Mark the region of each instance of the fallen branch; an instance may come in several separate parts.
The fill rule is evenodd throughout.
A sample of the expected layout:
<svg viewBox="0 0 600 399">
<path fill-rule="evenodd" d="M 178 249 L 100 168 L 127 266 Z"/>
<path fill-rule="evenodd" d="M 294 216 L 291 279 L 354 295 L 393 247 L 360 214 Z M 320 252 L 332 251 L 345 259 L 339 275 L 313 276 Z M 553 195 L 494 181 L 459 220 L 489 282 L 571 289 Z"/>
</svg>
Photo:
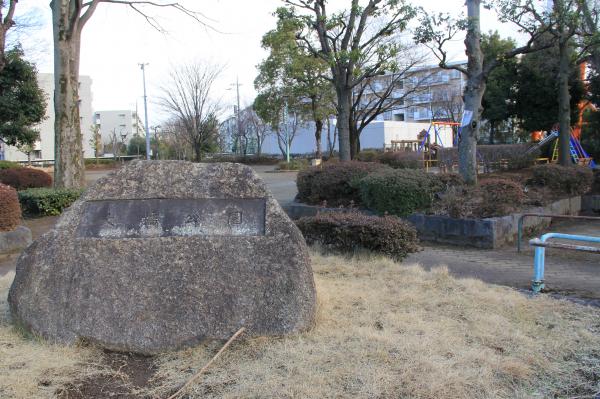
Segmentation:
<svg viewBox="0 0 600 399">
<path fill-rule="evenodd" d="M 236 339 L 246 330 L 242 327 L 232 336 L 216 354 L 206 365 L 195 374 L 177 391 L 166 399 L 174 399 L 184 392 L 194 381 L 208 369 L 211 365 L 230 345 Z"/>
</svg>

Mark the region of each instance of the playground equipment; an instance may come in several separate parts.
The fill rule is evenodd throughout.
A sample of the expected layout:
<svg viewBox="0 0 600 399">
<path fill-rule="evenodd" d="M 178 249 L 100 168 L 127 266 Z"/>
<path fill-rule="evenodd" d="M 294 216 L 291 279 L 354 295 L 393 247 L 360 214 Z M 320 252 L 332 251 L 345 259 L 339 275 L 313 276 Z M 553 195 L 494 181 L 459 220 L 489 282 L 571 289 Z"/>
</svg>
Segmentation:
<svg viewBox="0 0 600 399">
<path fill-rule="evenodd" d="M 589 166 L 593 168 L 597 165 L 596 164 L 583 148 L 579 140 L 571 133 L 570 141 L 569 145 L 571 158 L 575 164 L 585 166 Z M 560 140 L 555 140 L 551 161 L 556 163 L 558 159 L 559 145 Z"/>
<path fill-rule="evenodd" d="M 575 245 L 560 243 L 549 243 L 548 240 L 557 238 L 565 240 L 587 242 L 596 243 L 600 243 L 600 237 L 578 235 L 574 235 L 558 233 L 547 233 L 538 238 L 530 240 L 530 245 L 535 246 L 534 265 L 534 274 L 532 282 L 532 291 L 538 293 L 545 288 L 544 276 L 545 262 L 545 248 L 555 248 L 580 251 L 600 254 L 600 247 Z"/>
<path fill-rule="evenodd" d="M 431 143 L 431 138 L 433 135 L 434 144 L 444 148 L 444 144 L 440 134 L 442 129 L 450 127 L 451 128 L 460 126 L 460 123 L 452 122 L 447 122 L 435 121 L 430 123 L 429 127 L 421 137 L 419 137 L 420 143 L 418 150 L 420 152 L 427 152 Z M 433 128 L 433 134 L 431 133 Z"/>
<path fill-rule="evenodd" d="M 573 131 L 570 138 L 570 154 L 574 163 L 579 165 L 586 166 L 595 167 L 596 164 L 583 148 L 579 140 L 575 136 Z M 557 125 L 555 125 L 550 134 L 534 145 L 527 150 L 526 154 L 532 153 L 550 142 L 554 141 L 554 146 L 552 152 L 551 162 L 557 162 L 558 158 L 558 151 L 560 139 L 559 138 L 560 134 Z"/>
</svg>

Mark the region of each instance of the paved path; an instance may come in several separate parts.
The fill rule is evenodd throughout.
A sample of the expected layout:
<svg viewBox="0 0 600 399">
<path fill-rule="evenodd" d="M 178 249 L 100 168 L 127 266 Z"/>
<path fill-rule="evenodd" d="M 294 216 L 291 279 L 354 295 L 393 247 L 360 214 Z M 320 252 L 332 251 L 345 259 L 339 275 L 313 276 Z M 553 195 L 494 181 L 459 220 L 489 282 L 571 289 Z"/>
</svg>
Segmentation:
<svg viewBox="0 0 600 399">
<path fill-rule="evenodd" d="M 473 277 L 490 283 L 510 286 L 518 288 L 529 289 L 533 273 L 533 250 L 524 239 L 522 252 L 518 253 L 515 246 L 494 250 L 486 250 L 439 245 L 431 243 L 425 243 L 424 251 L 409 256 L 404 262 L 409 263 L 419 263 L 427 269 L 446 265 L 452 274 L 459 277 Z M 565 250 L 547 249 L 545 272 L 546 287 L 552 292 L 584 298 L 600 299 L 600 255 Z M 562 222 L 553 224 L 548 231 L 568 233 L 574 233 L 600 236 L 600 222 L 586 222 L 582 223 Z"/>
</svg>

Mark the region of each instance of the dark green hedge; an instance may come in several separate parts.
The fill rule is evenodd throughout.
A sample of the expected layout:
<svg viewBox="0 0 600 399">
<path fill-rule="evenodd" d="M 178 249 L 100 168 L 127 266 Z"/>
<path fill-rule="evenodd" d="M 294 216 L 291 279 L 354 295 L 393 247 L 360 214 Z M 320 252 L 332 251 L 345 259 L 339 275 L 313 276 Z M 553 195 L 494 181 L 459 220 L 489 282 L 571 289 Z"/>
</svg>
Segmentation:
<svg viewBox="0 0 600 399">
<path fill-rule="evenodd" d="M 299 172 L 297 177 L 298 199 L 304 203 L 319 205 L 326 201 L 328 206 L 346 206 L 352 204 L 358 205 L 361 199 L 358 188 L 355 184 L 356 182 L 370 173 L 380 170 L 389 170 L 390 168 L 385 165 L 377 163 L 361 162 L 353 161 L 351 162 L 327 163 L 321 166 L 309 168 Z"/>
<path fill-rule="evenodd" d="M 462 184 L 462 180 L 458 175 L 450 174 L 430 174 L 422 170 L 406 169 L 394 169 L 392 170 L 385 170 L 370 174 L 359 181 L 357 185 L 359 189 L 362 202 L 365 206 L 381 214 L 390 214 L 400 216 L 406 216 L 418 211 L 425 211 L 430 208 L 437 194 L 445 191 L 450 187 Z"/>
<path fill-rule="evenodd" d="M 79 198 L 84 190 L 64 189 L 38 188 L 18 191 L 19 199 L 23 214 L 27 216 L 52 216 L 59 215 L 74 202 Z"/>
</svg>

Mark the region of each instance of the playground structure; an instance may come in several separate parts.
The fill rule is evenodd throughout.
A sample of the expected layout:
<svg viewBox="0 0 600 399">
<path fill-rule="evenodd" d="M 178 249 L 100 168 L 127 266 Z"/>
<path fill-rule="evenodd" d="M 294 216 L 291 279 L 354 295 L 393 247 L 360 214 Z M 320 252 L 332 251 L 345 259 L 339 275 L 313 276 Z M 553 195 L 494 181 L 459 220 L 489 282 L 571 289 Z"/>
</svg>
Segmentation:
<svg viewBox="0 0 600 399">
<path fill-rule="evenodd" d="M 558 125 L 555 125 L 550 133 L 545 137 L 539 136 L 532 134 L 532 138 L 541 138 L 540 141 L 526 151 L 527 154 L 531 153 L 541 148 L 547 144 L 554 142 L 551 158 L 538 158 L 538 161 L 553 162 L 558 162 L 558 156 L 560 139 L 560 135 Z M 570 148 L 570 155 L 573 163 L 583 166 L 596 167 L 596 163 L 594 161 L 584 149 L 575 134 L 576 129 L 573 129 L 571 133 L 569 146 Z M 581 133 L 581 127 L 577 130 Z"/>
</svg>

